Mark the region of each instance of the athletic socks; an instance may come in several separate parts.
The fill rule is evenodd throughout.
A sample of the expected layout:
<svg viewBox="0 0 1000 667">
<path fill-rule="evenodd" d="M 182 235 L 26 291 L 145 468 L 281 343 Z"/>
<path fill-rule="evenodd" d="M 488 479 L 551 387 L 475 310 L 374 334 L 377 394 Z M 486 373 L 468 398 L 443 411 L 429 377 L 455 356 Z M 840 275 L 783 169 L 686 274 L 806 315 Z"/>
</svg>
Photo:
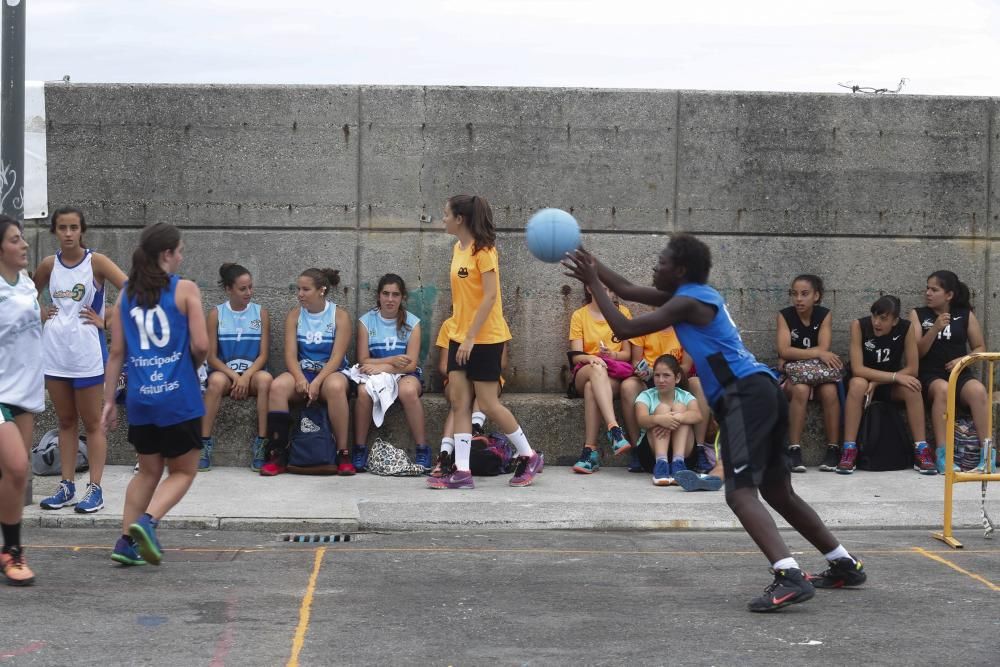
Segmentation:
<svg viewBox="0 0 1000 667">
<path fill-rule="evenodd" d="M 928 446 L 926 441 L 921 440 L 923 441 L 915 441 L 914 444 L 914 448 L 917 450 Z"/>
<path fill-rule="evenodd" d="M 792 569 L 800 569 L 796 560 L 791 557 L 786 557 L 772 564 L 772 569 L 776 571 Z"/>
<path fill-rule="evenodd" d="M 479 411 L 472 412 L 472 422 L 473 426 L 477 426 L 481 428 L 484 426 L 486 420 L 486 416 L 483 412 Z"/>
<path fill-rule="evenodd" d="M 455 445 L 455 462 L 456 470 L 466 472 L 470 471 L 470 463 L 471 441 L 472 437 L 471 433 L 457 433 L 454 435 Z"/>
<path fill-rule="evenodd" d="M 519 457 L 528 457 L 533 456 L 534 452 L 529 443 L 521 428 L 519 426 L 516 431 L 507 435 L 507 437 L 511 443 L 515 446 Z"/>
<path fill-rule="evenodd" d="M 824 554 L 826 559 L 831 562 L 843 558 L 854 560 L 844 546 L 840 544 L 835 549 L 828 553 Z"/>
<path fill-rule="evenodd" d="M 6 552 L 12 547 L 21 546 L 20 537 L 21 522 L 13 524 L 6 524 L 0 523 L 0 530 L 2 530 L 3 546 L 3 551 Z"/>
<path fill-rule="evenodd" d="M 673 456 L 672 461 L 679 461 L 677 460 L 683 461 L 685 460 L 685 456 L 683 454 L 679 454 L 675 453 Z"/>
<path fill-rule="evenodd" d="M 856 448 L 857 446 L 856 442 L 852 441 L 846 441 L 842 444 L 844 448 Z M 836 445 L 827 445 L 830 447 L 836 447 Z"/>
<path fill-rule="evenodd" d="M 440 448 L 442 452 L 446 452 L 449 454 L 453 454 L 455 450 L 455 442 L 454 438 L 450 437 L 443 437 L 441 440 L 441 444 Z"/>
</svg>

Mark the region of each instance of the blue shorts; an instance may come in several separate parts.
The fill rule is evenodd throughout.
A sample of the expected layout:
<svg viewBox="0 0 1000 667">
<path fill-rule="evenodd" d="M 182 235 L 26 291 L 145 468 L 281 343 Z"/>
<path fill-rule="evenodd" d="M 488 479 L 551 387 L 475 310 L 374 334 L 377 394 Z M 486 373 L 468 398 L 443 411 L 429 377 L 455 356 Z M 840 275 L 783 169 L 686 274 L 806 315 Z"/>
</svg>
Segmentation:
<svg viewBox="0 0 1000 667">
<path fill-rule="evenodd" d="M 102 385 L 104 382 L 104 373 L 92 377 L 78 378 L 68 378 L 49 375 L 45 375 L 45 381 L 56 381 L 71 382 L 73 390 L 78 390 L 88 388 L 97 385 Z"/>
</svg>

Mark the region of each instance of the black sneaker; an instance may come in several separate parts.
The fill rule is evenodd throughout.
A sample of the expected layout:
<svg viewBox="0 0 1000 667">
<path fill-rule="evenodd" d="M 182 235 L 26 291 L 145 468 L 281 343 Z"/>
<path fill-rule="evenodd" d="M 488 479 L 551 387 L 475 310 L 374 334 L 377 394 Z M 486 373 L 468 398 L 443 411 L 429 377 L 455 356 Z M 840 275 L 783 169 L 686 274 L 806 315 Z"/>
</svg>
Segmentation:
<svg viewBox="0 0 1000 667">
<path fill-rule="evenodd" d="M 806 473 L 806 468 L 802 461 L 802 456 L 801 447 L 788 447 L 788 454 L 790 461 L 790 468 L 792 472 L 799 473 Z M 833 466 L 836 467 L 836 461 Z"/>
<path fill-rule="evenodd" d="M 867 578 L 861 559 L 840 558 L 829 562 L 829 568 L 820 574 L 808 574 L 808 578 L 815 588 L 827 589 L 859 586 L 865 582 Z"/>
<path fill-rule="evenodd" d="M 819 466 L 819 471 L 836 471 L 840 460 L 839 448 L 836 446 L 828 446 L 823 462 Z"/>
<path fill-rule="evenodd" d="M 815 588 L 802 570 L 794 568 L 783 570 L 771 570 L 774 575 L 774 581 L 767 587 L 762 595 L 752 600 L 747 604 L 750 612 L 768 612 L 775 611 L 789 605 L 804 602 L 812 598 L 815 593 Z"/>
</svg>

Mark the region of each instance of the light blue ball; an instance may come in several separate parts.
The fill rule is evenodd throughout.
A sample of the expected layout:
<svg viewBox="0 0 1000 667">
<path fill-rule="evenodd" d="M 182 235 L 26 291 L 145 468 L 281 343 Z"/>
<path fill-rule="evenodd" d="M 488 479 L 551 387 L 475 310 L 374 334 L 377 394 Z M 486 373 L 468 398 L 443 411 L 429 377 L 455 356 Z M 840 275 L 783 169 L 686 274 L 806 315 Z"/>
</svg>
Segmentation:
<svg viewBox="0 0 1000 667">
<path fill-rule="evenodd" d="M 546 208 L 538 211 L 529 219 L 526 229 L 526 240 L 529 251 L 538 259 L 544 262 L 553 263 L 559 262 L 567 252 L 575 250 L 580 246 L 581 234 L 579 225 L 574 217 L 569 213 L 563 210 L 554 208 Z"/>
</svg>

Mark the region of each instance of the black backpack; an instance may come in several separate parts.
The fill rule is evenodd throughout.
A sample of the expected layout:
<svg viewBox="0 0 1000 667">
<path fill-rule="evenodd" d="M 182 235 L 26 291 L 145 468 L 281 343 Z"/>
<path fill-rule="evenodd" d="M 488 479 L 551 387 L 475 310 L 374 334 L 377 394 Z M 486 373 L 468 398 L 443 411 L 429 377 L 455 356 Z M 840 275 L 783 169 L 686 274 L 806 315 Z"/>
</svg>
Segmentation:
<svg viewBox="0 0 1000 667">
<path fill-rule="evenodd" d="M 335 470 L 337 453 L 326 406 L 315 404 L 303 408 L 294 427 L 290 445 L 289 466 L 297 468 L 317 468 L 326 469 L 331 467 Z"/>
<path fill-rule="evenodd" d="M 867 408 L 862 417 L 857 439 L 859 449 L 858 466 L 861 470 L 876 471 L 888 471 L 908 469 L 913 465 L 913 444 L 905 424 L 898 408 L 891 402 L 874 401 Z"/>
<path fill-rule="evenodd" d="M 496 476 L 510 473 L 513 469 L 513 463 L 516 456 L 516 449 L 503 434 L 493 433 L 488 435 L 477 436 L 472 439 L 470 454 L 470 471 L 475 476 Z"/>
</svg>

